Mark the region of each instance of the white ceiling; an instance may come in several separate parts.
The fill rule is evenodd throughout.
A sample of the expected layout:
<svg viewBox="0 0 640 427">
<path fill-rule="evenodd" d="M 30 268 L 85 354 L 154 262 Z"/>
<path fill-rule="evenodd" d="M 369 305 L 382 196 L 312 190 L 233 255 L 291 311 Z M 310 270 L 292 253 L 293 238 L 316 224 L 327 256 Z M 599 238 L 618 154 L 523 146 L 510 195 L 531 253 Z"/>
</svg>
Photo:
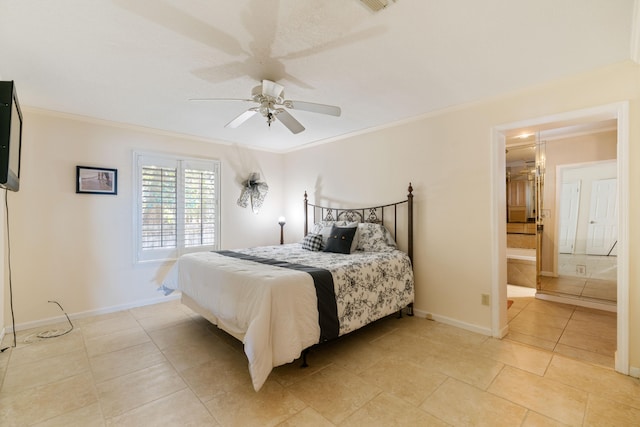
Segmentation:
<svg viewBox="0 0 640 427">
<path fill-rule="evenodd" d="M 379 12 L 372 12 L 359 0 L 0 0 L 0 79 L 16 81 L 21 105 L 92 117 L 282 152 L 307 144 L 368 130 L 456 105 L 475 101 L 637 57 L 634 0 L 398 0 Z M 189 102 L 189 97 L 249 98 L 251 89 L 262 79 L 274 80 L 284 86 L 286 98 L 341 106 L 343 115 L 339 118 L 295 110 L 291 112 L 307 129 L 295 136 L 277 122 L 269 128 L 265 119 L 257 114 L 238 129 L 227 129 L 224 125 L 252 104 L 237 102 Z"/>
</svg>

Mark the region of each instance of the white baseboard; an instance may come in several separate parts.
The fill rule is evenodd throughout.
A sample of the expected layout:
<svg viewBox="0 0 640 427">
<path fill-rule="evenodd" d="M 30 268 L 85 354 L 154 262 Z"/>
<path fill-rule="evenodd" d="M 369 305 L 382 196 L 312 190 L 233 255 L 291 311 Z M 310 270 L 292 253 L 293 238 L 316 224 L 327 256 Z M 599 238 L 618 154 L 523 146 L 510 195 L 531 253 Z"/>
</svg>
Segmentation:
<svg viewBox="0 0 640 427">
<path fill-rule="evenodd" d="M 430 314 L 430 313 L 414 308 L 414 315 L 418 317 L 424 318 L 431 319 Z"/>
<path fill-rule="evenodd" d="M 120 311 L 127 310 L 133 308 L 156 304 L 173 300 L 180 299 L 181 294 L 179 292 L 175 292 L 170 295 L 141 300 L 125 304 L 76 313 L 68 313 L 70 319 L 78 319 Z M 33 321 L 21 323 L 15 326 L 16 331 L 26 330 L 67 321 L 64 315 L 59 316 Z M 6 327 L 6 332 L 13 332 L 13 327 L 10 325 Z"/>
<path fill-rule="evenodd" d="M 640 378 L 640 368 L 638 367 L 630 367 L 629 371 L 629 375 L 632 377 L 636 378 Z"/>
<path fill-rule="evenodd" d="M 463 329 L 473 332 L 488 336 L 492 336 L 491 328 L 486 328 L 464 322 L 444 316 L 432 313 L 414 309 L 414 313 L 416 316 L 425 318 L 443 323 Z"/>
</svg>

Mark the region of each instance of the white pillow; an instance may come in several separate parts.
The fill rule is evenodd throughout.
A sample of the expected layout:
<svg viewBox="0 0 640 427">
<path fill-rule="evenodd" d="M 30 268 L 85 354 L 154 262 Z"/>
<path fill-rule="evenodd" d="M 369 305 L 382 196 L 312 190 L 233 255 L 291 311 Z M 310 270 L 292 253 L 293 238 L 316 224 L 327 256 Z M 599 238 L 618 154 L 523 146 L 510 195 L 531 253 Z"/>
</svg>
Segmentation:
<svg viewBox="0 0 640 427">
<path fill-rule="evenodd" d="M 321 234 L 323 237 L 323 243 L 326 247 L 327 239 L 328 239 L 333 225 L 344 225 L 345 221 L 320 221 L 314 225 L 313 230 L 310 232 L 316 234 Z"/>
</svg>

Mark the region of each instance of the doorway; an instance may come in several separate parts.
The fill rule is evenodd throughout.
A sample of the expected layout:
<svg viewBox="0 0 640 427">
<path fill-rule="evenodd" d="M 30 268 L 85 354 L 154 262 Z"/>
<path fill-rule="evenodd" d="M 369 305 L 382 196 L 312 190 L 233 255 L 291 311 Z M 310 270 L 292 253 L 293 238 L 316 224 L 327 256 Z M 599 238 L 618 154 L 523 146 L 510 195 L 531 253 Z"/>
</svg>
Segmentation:
<svg viewBox="0 0 640 427">
<path fill-rule="evenodd" d="M 493 222 L 496 236 L 505 235 L 495 239 L 492 250 L 494 262 L 494 278 L 492 288 L 492 332 L 494 336 L 503 337 L 508 331 L 506 305 L 506 234 L 505 230 L 506 218 L 506 164 L 505 151 L 507 138 L 525 129 L 531 129 L 534 133 L 544 131 L 553 133 L 554 130 L 574 126 L 586 127 L 602 121 L 614 120 L 616 132 L 616 161 L 617 179 L 616 192 L 618 200 L 617 225 L 618 239 L 615 246 L 617 253 L 617 300 L 615 304 L 617 319 L 615 369 L 624 374 L 629 374 L 628 349 L 628 305 L 624 296 L 628 295 L 628 206 L 629 202 L 628 185 L 628 158 L 629 140 L 628 103 L 623 102 L 604 106 L 503 125 L 493 129 L 493 156 L 494 162 L 493 175 L 494 197 Z M 542 245 L 557 247 L 556 241 L 548 241 L 549 237 L 543 234 L 545 226 L 549 232 L 557 229 L 556 221 L 547 220 L 552 212 L 556 215 L 555 199 L 548 205 L 543 205 L 538 214 L 547 222 L 539 229 Z M 547 164 L 545 176 L 546 183 L 556 183 L 556 171 Z M 558 266 L 551 255 L 550 260 L 543 264 L 542 271 L 553 273 Z M 553 297 L 547 299 L 554 301 Z"/>
<path fill-rule="evenodd" d="M 556 187 L 559 191 L 556 197 L 559 214 L 559 220 L 556 226 L 557 245 L 554 255 L 553 271 L 541 280 L 542 291 L 551 295 L 563 296 L 602 305 L 602 309 L 615 312 L 617 299 L 617 230 L 618 212 L 617 167 L 616 159 L 610 160 L 585 162 L 558 166 L 557 171 Z M 609 156 L 615 155 L 616 138 L 610 135 L 610 142 Z M 602 145 L 607 144 L 607 135 L 603 134 L 599 141 Z"/>
</svg>

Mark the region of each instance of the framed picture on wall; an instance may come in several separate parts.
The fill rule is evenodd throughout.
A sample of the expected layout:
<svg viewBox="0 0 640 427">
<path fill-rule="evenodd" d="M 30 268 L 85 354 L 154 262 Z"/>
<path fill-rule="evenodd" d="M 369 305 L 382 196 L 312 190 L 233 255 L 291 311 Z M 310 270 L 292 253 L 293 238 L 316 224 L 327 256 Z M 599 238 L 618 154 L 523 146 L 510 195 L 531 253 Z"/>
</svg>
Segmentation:
<svg viewBox="0 0 640 427">
<path fill-rule="evenodd" d="M 76 193 L 106 194 L 117 195 L 117 169 L 104 168 L 84 166 L 76 166 Z"/>
</svg>

